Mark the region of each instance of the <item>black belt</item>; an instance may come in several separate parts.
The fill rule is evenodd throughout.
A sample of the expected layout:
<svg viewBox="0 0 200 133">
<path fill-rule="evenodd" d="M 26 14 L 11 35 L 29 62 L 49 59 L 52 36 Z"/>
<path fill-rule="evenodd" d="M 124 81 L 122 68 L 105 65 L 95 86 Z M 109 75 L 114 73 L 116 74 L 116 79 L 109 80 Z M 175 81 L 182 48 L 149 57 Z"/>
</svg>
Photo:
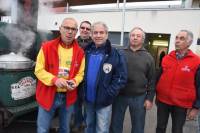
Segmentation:
<svg viewBox="0 0 200 133">
<path fill-rule="evenodd" d="M 57 94 L 61 94 L 66 95 L 66 92 L 56 92 Z"/>
</svg>

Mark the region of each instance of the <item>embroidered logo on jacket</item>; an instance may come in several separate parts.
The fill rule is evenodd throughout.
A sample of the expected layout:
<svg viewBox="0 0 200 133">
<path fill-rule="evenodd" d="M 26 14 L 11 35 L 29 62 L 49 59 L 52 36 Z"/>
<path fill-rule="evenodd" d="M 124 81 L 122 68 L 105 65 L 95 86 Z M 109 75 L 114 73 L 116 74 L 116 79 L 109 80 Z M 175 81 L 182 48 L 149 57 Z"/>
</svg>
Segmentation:
<svg viewBox="0 0 200 133">
<path fill-rule="evenodd" d="M 185 65 L 187 66 L 185 66 L 180 69 L 185 72 L 190 72 L 191 71 L 189 67 L 190 66 Z"/>
<path fill-rule="evenodd" d="M 112 64 L 106 63 L 105 62 L 103 66 L 103 70 L 106 74 L 110 72 L 111 72 L 112 68 Z"/>
</svg>

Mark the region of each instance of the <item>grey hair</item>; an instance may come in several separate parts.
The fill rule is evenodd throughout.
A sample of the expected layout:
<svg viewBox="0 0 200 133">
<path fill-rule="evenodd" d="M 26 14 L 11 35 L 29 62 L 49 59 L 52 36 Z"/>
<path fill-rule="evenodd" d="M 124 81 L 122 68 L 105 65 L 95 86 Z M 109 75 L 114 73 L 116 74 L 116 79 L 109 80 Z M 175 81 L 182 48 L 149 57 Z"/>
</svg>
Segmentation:
<svg viewBox="0 0 200 133">
<path fill-rule="evenodd" d="M 108 26 L 103 22 L 100 21 L 93 23 L 91 27 L 91 31 L 93 32 L 95 26 L 98 25 L 102 25 L 104 28 L 107 34 L 108 32 Z"/>
<path fill-rule="evenodd" d="M 135 29 L 142 31 L 142 34 L 143 44 L 145 39 L 146 35 L 145 37 L 145 32 L 142 28 L 138 27 L 134 27 L 129 33 L 129 39 L 131 34 L 134 30 L 137 30 Z"/>
<path fill-rule="evenodd" d="M 187 30 L 180 30 L 180 32 L 186 32 L 187 34 L 187 39 L 189 42 L 189 45 L 192 44 L 193 40 L 193 33 L 191 31 Z M 189 40 L 189 39 L 190 39 L 191 40 Z"/>
<path fill-rule="evenodd" d="M 67 20 L 71 20 L 75 22 L 76 29 L 78 27 L 78 23 L 77 22 L 74 18 L 68 17 L 69 18 L 64 18 L 61 25 Z"/>
</svg>

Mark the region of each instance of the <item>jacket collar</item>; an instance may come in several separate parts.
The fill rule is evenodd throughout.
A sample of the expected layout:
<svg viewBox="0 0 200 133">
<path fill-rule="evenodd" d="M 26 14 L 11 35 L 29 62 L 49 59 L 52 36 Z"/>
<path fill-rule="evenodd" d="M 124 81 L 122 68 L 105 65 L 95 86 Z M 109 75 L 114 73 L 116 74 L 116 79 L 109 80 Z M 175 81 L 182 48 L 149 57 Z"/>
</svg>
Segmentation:
<svg viewBox="0 0 200 133">
<path fill-rule="evenodd" d="M 90 42 L 91 42 L 92 38 L 91 40 L 91 37 L 87 38 L 88 39 L 83 39 L 79 36 L 78 35 L 77 41 L 80 42 L 78 41 L 83 42 L 87 42 L 85 43 Z"/>
<path fill-rule="evenodd" d="M 145 51 L 147 50 L 143 47 L 141 47 L 141 48 L 135 51 L 135 52 L 140 51 Z M 126 49 L 125 47 L 125 50 L 129 50 L 129 51 L 133 52 L 133 51 L 130 47 L 129 45 Z"/>
<path fill-rule="evenodd" d="M 70 48 L 76 46 L 77 48 L 78 45 L 78 43 L 75 38 L 69 46 L 68 46 L 65 44 L 64 43 L 61 39 L 60 35 L 59 38 L 58 36 L 55 40 L 54 38 L 55 44 L 60 45 L 64 48 Z"/>
<path fill-rule="evenodd" d="M 187 57 L 191 57 L 194 56 L 194 53 L 189 49 L 187 53 L 188 54 L 183 57 L 183 58 Z M 174 50 L 170 52 L 169 55 L 170 56 L 174 57 L 175 59 L 176 57 L 176 51 Z"/>
<path fill-rule="evenodd" d="M 111 53 L 111 49 L 112 49 L 110 41 L 107 39 L 105 43 L 101 48 L 105 49 L 105 54 L 110 54 Z M 95 43 L 93 41 L 87 46 L 86 47 L 86 51 L 90 51 L 95 47 Z"/>
</svg>

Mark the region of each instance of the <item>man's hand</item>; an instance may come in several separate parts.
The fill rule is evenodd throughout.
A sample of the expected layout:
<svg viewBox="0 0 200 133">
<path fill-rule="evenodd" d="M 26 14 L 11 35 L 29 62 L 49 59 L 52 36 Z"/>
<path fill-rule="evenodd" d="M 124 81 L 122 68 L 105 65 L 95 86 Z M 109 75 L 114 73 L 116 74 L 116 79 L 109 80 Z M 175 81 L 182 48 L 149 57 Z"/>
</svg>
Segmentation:
<svg viewBox="0 0 200 133">
<path fill-rule="evenodd" d="M 190 109 L 187 109 L 187 118 L 190 120 L 194 120 L 194 119 L 197 115 L 199 111 L 198 109 L 194 108 Z"/>
<path fill-rule="evenodd" d="M 54 84 L 59 88 L 66 88 L 67 86 L 67 81 L 66 83 L 67 80 L 62 78 L 58 78 L 55 82 Z"/>
<path fill-rule="evenodd" d="M 73 80 L 69 80 L 65 81 L 67 82 L 67 89 L 70 90 L 74 90 L 77 86 L 76 82 Z"/>
<path fill-rule="evenodd" d="M 146 110 L 150 110 L 153 106 L 153 103 L 149 100 L 145 100 L 144 105 L 144 106 Z"/>
</svg>

